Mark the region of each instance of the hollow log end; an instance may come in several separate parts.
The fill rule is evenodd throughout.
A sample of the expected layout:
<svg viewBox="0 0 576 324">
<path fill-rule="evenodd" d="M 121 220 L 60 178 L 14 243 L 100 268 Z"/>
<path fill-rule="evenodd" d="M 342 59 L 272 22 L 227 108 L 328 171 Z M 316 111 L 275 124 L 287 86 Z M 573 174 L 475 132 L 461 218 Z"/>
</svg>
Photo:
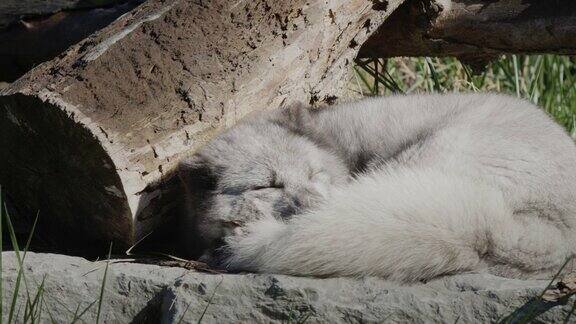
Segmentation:
<svg viewBox="0 0 576 324">
<path fill-rule="evenodd" d="M 43 100 L 38 97 L 17 93 L 0 96 L 0 151 L 3 155 L 0 159 L 0 183 L 5 191 L 17 202 L 18 216 L 25 219 L 16 219 L 12 221 L 31 224 L 38 212 L 37 236 L 43 233 L 50 233 L 49 237 L 38 238 L 38 241 L 49 242 L 49 246 L 39 247 L 46 249 L 87 256 L 105 254 L 112 241 L 115 251 L 125 251 L 133 242 L 133 225 L 131 213 L 121 181 L 113 162 L 99 141 L 86 126 L 79 122 L 65 110 L 53 103 Z"/>
</svg>

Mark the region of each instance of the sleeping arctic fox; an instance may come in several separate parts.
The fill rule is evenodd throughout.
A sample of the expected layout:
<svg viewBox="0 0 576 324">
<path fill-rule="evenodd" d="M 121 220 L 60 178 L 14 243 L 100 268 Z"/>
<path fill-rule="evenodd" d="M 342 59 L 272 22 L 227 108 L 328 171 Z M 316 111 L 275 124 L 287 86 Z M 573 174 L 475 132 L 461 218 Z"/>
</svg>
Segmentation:
<svg viewBox="0 0 576 324">
<path fill-rule="evenodd" d="M 309 276 L 376 276 L 406 282 L 429 279 L 443 275 L 469 271 L 485 271 L 509 277 L 525 277 L 554 271 L 576 253 L 576 147 L 570 137 L 541 110 L 526 101 L 495 94 L 452 94 L 448 95 L 418 95 L 375 98 L 318 110 L 295 107 L 253 115 L 214 139 L 194 155 L 180 162 L 179 173 L 187 189 L 189 230 L 195 230 L 203 242 L 204 258 L 230 269 Z"/>
</svg>

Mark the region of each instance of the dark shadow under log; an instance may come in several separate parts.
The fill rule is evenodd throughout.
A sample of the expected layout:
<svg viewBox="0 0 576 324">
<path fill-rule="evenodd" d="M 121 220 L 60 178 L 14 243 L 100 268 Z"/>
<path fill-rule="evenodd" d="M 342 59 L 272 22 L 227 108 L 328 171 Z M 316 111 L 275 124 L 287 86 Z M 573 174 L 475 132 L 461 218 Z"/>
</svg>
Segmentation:
<svg viewBox="0 0 576 324">
<path fill-rule="evenodd" d="M 94 255 L 104 250 L 113 242 L 117 250 L 125 250 L 132 240 L 132 220 L 120 179 L 109 156 L 89 130 L 74 122 L 73 111 L 63 111 L 51 103 L 35 97 L 17 94 L 9 97 L 0 97 L 0 152 L 2 152 L 2 167 L 0 171 L 4 191 L 9 193 L 19 212 L 17 217 L 28 217 L 24 220 L 13 219 L 15 223 L 21 222 L 32 223 L 34 215 L 38 214 L 37 234 L 41 237 L 34 237 L 34 241 L 41 241 L 44 246 L 39 249 L 58 250 L 71 254 Z"/>
</svg>

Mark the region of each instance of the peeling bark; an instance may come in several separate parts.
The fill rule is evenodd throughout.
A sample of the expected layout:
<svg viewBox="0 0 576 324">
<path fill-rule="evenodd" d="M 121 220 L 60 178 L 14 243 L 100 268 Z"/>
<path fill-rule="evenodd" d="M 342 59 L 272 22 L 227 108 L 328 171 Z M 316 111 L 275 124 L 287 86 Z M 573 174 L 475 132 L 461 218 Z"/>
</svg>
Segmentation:
<svg viewBox="0 0 576 324">
<path fill-rule="evenodd" d="M 182 0 L 162 1 L 150 0 L 111 25 L 74 46 L 54 60 L 39 66 L 0 92 L 0 150 L 7 155 L 0 160 L 0 181 L 17 201 L 25 204 L 28 211 L 41 209 L 45 226 L 51 226 L 57 244 L 67 248 L 73 241 L 85 250 L 89 243 L 97 253 L 105 251 L 111 239 L 118 248 L 126 247 L 175 212 L 178 204 L 178 187 L 169 172 L 181 156 L 191 153 L 218 132 L 252 111 L 285 106 L 297 101 L 315 104 L 332 103 L 344 96 L 350 68 L 360 46 L 403 0 L 370 2 L 365 0 L 305 1 L 186 1 Z"/>
</svg>

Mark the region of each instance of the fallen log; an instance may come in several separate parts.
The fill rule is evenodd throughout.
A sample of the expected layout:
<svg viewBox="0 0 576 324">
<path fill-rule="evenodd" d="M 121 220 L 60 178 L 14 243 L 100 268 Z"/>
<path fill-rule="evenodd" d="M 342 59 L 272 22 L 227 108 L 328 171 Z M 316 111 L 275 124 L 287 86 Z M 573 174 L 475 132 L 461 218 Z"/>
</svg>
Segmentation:
<svg viewBox="0 0 576 324">
<path fill-rule="evenodd" d="M 56 249 L 69 253 L 104 254 L 111 240 L 118 251 L 126 248 L 177 211 L 179 196 L 177 182 L 170 177 L 170 171 L 180 157 L 193 151 L 224 127 L 230 126 L 243 116 L 253 111 L 284 106 L 297 101 L 330 104 L 345 96 L 350 68 L 360 46 L 403 0 L 369 2 L 365 0 L 307 1 L 216 1 L 150 0 L 52 60 L 37 67 L 0 92 L 0 182 L 24 211 L 33 215 L 39 210 L 41 231 L 49 234 Z"/>
<path fill-rule="evenodd" d="M 3 0 L 0 4 L 0 81 L 14 81 L 35 66 L 41 63 L 52 59 L 72 45 L 85 38 L 92 33 L 106 26 L 123 14 L 133 9 L 143 1 L 137 0 L 104 0 L 100 1 L 86 0 L 51 0 L 47 1 L 29 0 Z"/>
<path fill-rule="evenodd" d="M 569 0 L 541 1 L 535 0 L 496 0 L 488 1 L 478 0 L 462 1 L 440 0 L 411 0 L 402 4 L 368 41 L 364 43 L 359 53 L 360 57 L 431 56 L 454 56 L 467 61 L 486 61 L 505 53 L 545 53 L 572 54 L 576 53 L 576 2 Z"/>
<path fill-rule="evenodd" d="M 25 17 L 44 16 L 53 14 L 65 10 L 71 10 L 86 9 L 102 7 L 125 1 L 126 0 L 3 0 L 0 4 L 0 29 L 4 28 L 15 22 L 16 22 Z"/>
</svg>

